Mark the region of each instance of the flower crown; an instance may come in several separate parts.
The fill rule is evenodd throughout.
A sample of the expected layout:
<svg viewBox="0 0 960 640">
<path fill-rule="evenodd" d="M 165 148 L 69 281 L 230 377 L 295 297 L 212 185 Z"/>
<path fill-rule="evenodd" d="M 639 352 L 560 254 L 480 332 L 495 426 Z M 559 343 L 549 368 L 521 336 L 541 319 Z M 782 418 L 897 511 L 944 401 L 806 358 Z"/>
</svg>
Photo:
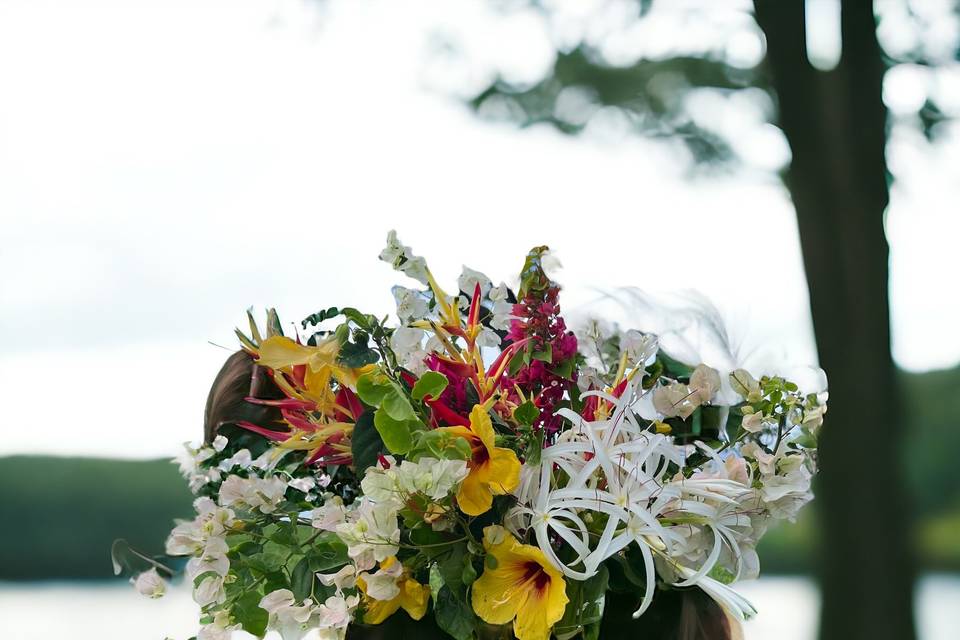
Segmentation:
<svg viewBox="0 0 960 640">
<path fill-rule="evenodd" d="M 698 588 L 715 600 L 732 619 L 747 619 L 755 609 L 729 585 L 758 574 L 757 542 L 773 519 L 791 519 L 809 499 L 826 393 L 802 394 L 796 384 L 777 376 L 756 377 L 742 369 L 722 373 L 704 364 L 679 362 L 659 348 L 656 335 L 591 323 L 579 336 L 569 330 L 560 314 L 559 289 L 545 271 L 546 246 L 528 253 L 515 291 L 465 267 L 454 296 L 444 291 L 425 263 L 391 233 L 380 257 L 422 287 L 394 287 L 399 327 L 355 309 L 330 307 L 305 319 L 295 337 L 286 337 L 273 309 L 262 332 L 250 315 L 249 334 L 237 332 L 252 373 L 265 373 L 268 383 L 243 401 L 268 418 L 227 420 L 183 461 L 183 471 L 196 495 L 196 519 L 178 523 L 166 542 L 167 555 L 188 557 L 185 570 L 202 613 L 199 640 L 226 639 L 235 628 L 260 636 L 274 628 L 287 640 L 297 640 L 312 630 L 322 639 L 343 638 L 349 625 L 380 625 L 395 615 L 420 620 L 429 614 L 438 628 L 456 640 L 475 638 L 486 625 L 510 625 L 519 640 L 545 640 L 551 636 L 596 638 L 608 591 L 635 595 L 635 618 L 655 606 L 658 588 Z M 134 580 L 139 591 L 156 598 L 173 570 L 167 559 L 139 557 L 153 566 Z"/>
</svg>

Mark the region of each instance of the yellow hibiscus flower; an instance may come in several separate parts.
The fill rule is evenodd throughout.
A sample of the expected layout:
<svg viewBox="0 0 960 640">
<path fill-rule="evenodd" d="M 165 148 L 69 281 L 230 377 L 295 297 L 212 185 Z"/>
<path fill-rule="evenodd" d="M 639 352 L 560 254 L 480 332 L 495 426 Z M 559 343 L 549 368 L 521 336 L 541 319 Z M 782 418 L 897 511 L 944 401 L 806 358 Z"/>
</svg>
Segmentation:
<svg viewBox="0 0 960 640">
<path fill-rule="evenodd" d="M 396 572 L 396 587 L 399 591 L 394 597 L 388 600 L 379 600 L 368 595 L 368 587 L 363 577 L 358 578 L 357 585 L 364 596 L 363 600 L 364 604 L 363 623 L 375 625 L 379 624 L 395 613 L 398 609 L 403 608 L 413 620 L 421 620 L 426 612 L 430 596 L 430 587 L 418 583 L 398 562 L 392 555 L 380 564 L 381 572 L 387 574 Z"/>
<path fill-rule="evenodd" d="M 488 511 L 492 505 L 493 495 L 503 495 L 512 492 L 519 484 L 521 465 L 515 453 L 511 450 L 495 446 L 495 435 L 489 413 L 484 405 L 475 405 L 470 414 L 470 426 L 443 427 L 438 429 L 466 439 L 470 444 L 473 458 L 468 462 L 469 472 L 467 478 L 462 482 L 457 495 L 457 501 L 461 510 L 468 515 L 476 516 Z"/>
<path fill-rule="evenodd" d="M 506 624 L 512 620 L 514 635 L 520 640 L 548 640 L 553 626 L 562 618 L 568 601 L 562 574 L 550 564 L 543 552 L 536 547 L 522 544 L 500 526 L 489 526 L 484 531 L 484 546 L 497 563 L 494 569 L 487 568 L 472 588 L 472 606 L 478 617 L 491 624 Z"/>
</svg>

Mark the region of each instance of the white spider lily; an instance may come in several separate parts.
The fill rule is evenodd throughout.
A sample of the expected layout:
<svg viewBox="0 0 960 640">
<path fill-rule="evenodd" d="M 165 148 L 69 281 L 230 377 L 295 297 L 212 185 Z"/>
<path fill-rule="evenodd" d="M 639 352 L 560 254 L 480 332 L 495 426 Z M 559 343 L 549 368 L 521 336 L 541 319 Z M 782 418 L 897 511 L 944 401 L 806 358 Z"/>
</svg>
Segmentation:
<svg viewBox="0 0 960 640">
<path fill-rule="evenodd" d="M 676 587 L 702 585 L 718 562 L 725 544 L 736 558 L 738 577 L 742 563 L 736 528 L 750 527 L 749 517 L 740 512 L 740 500 L 751 491 L 749 487 L 735 480 L 700 473 L 691 478 L 665 479 L 670 463 L 683 466 L 686 450 L 664 435 L 652 433 L 638 424 L 632 410 L 637 400 L 637 387 L 630 383 L 619 398 L 594 390 L 583 395 L 596 395 L 614 407 L 608 419 L 588 421 L 567 408 L 557 412 L 573 423 L 569 436 L 544 450 L 538 472 L 525 478 L 520 494 L 521 504 L 510 519 L 528 522 L 542 551 L 566 576 L 583 581 L 594 575 L 603 562 L 635 542 L 644 562 L 646 585 L 643 599 L 633 617 L 641 616 L 651 604 L 655 591 L 656 568 L 653 553 L 664 555 L 681 571 Z M 713 535 L 705 560 L 695 570 L 684 567 L 672 556 L 686 545 L 682 528 L 664 523 L 678 522 L 687 523 Z M 552 535 L 561 538 L 576 554 L 571 562 L 561 562 L 551 543 Z M 587 523 L 593 513 L 603 514 L 607 521 L 599 536 L 591 536 Z M 695 444 L 722 469 L 726 468 L 716 452 L 701 443 Z M 565 484 L 555 488 L 554 469 L 567 476 Z"/>
<path fill-rule="evenodd" d="M 730 615 L 741 621 L 745 621 L 756 615 L 757 611 L 749 601 L 732 588 L 710 577 L 702 576 L 694 582 L 700 588 Z M 691 569 L 677 565 L 674 566 L 681 576 L 686 578 L 685 582 L 689 582 L 694 573 Z M 679 582 L 674 586 L 680 586 Z"/>
</svg>

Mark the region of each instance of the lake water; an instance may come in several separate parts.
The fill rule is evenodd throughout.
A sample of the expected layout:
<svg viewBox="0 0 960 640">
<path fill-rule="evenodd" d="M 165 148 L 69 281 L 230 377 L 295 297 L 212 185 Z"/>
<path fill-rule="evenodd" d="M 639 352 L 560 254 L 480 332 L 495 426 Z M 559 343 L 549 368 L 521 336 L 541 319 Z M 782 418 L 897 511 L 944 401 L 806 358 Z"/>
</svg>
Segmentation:
<svg viewBox="0 0 960 640">
<path fill-rule="evenodd" d="M 196 632 L 196 608 L 184 588 L 174 588 L 161 600 L 147 600 L 123 584 L 58 583 L 24 584 L 0 583 L 0 640 L 162 640 L 167 637 L 184 640 Z M 753 601 L 760 614 L 745 626 L 746 640 L 816 640 L 818 596 L 815 584 L 808 579 L 797 577 L 770 577 L 740 585 L 740 591 Z M 956 640 L 960 635 L 960 576 L 945 576 L 924 577 L 917 590 L 917 609 L 920 640 Z M 237 633 L 236 640 L 251 637 Z"/>
</svg>

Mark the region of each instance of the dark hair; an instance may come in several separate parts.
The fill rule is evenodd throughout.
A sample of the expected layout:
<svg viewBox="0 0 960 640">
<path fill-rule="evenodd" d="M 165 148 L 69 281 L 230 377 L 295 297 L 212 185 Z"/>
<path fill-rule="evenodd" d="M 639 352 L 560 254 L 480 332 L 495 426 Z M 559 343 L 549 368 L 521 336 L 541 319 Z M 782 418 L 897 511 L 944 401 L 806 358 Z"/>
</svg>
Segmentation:
<svg viewBox="0 0 960 640">
<path fill-rule="evenodd" d="M 632 594 L 607 593 L 600 638 L 624 637 L 653 638 L 660 640 L 733 640 L 734 636 L 729 617 L 717 603 L 699 588 L 658 590 L 653 604 L 639 619 L 633 620 L 632 614 L 638 603 L 638 597 Z"/>
<path fill-rule="evenodd" d="M 255 364 L 252 356 L 243 351 L 237 351 L 228 358 L 215 378 L 207 398 L 204 416 L 204 442 L 212 442 L 222 427 L 234 425 L 241 420 L 267 427 L 280 418 L 280 412 L 276 408 L 251 403 L 246 401 L 247 396 L 263 399 L 277 399 L 285 396 L 274 383 L 265 369 Z"/>
</svg>

